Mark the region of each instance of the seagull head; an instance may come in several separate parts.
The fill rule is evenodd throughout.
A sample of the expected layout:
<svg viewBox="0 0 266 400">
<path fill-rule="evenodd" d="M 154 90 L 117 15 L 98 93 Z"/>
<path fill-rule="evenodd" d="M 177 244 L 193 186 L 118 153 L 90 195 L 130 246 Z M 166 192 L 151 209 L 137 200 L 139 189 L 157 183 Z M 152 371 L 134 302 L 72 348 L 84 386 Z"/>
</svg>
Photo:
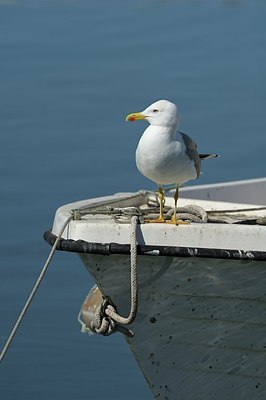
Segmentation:
<svg viewBox="0 0 266 400">
<path fill-rule="evenodd" d="M 146 119 L 150 124 L 150 125 L 166 127 L 177 127 L 179 122 L 179 114 L 176 105 L 169 101 L 165 100 L 159 100 L 149 106 L 143 111 L 130 114 L 126 117 L 126 121 L 132 121 Z"/>
</svg>

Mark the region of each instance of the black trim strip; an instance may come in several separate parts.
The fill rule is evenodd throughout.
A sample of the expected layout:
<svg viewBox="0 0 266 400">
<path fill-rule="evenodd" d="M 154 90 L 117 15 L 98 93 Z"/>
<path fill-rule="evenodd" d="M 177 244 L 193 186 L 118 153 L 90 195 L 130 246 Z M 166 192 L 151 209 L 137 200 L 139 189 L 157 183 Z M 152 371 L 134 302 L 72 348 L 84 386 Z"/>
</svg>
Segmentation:
<svg viewBox="0 0 266 400">
<path fill-rule="evenodd" d="M 211 258 L 226 259 L 247 260 L 266 261 L 266 251 L 250 251 L 226 249 L 202 248 L 194 248 L 171 246 L 162 246 L 138 245 L 137 250 L 139 255 L 154 255 L 161 256 L 184 257 L 196 257 Z M 61 239 L 60 240 L 57 246 L 57 250 L 81 253 L 86 253 L 106 255 L 117 254 L 130 254 L 130 244 L 106 243 L 99 243 L 87 242 L 83 240 Z M 45 241 L 49 243 L 52 247 L 57 237 L 48 229 L 43 236 Z"/>
</svg>

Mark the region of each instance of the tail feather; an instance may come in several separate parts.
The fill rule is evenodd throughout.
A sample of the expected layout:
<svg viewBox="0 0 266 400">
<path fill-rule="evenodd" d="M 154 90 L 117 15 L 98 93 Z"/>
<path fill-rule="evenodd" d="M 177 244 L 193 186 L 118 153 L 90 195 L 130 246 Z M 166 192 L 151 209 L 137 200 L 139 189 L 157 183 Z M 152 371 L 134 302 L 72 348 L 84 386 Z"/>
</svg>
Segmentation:
<svg viewBox="0 0 266 400">
<path fill-rule="evenodd" d="M 199 156 L 201 160 L 206 159 L 208 159 L 220 157 L 220 155 L 218 154 L 199 154 Z"/>
</svg>

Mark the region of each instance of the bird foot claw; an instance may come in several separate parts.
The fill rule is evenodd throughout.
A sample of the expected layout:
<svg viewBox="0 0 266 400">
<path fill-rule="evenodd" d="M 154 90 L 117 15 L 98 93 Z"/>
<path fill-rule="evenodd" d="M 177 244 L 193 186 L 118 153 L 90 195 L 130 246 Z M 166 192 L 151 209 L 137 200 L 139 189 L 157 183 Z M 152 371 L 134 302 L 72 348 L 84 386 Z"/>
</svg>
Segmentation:
<svg viewBox="0 0 266 400">
<path fill-rule="evenodd" d="M 164 221 L 167 223 L 177 225 L 189 225 L 189 222 L 181 220 L 175 219 L 176 218 L 171 218 L 171 220 Z"/>
<path fill-rule="evenodd" d="M 156 219 L 144 219 L 144 222 L 147 223 L 163 223 L 168 222 L 162 217 L 160 217 Z"/>
</svg>

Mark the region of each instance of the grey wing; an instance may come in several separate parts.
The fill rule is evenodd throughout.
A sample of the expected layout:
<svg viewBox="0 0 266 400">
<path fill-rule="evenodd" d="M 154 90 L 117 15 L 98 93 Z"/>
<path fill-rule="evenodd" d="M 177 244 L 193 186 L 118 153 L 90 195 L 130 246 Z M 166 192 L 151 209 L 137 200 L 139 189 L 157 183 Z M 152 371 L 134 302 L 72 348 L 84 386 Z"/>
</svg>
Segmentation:
<svg viewBox="0 0 266 400">
<path fill-rule="evenodd" d="M 197 150 L 197 146 L 190 137 L 186 134 L 180 131 L 178 131 L 180 134 L 184 142 L 186 148 L 186 152 L 188 156 L 194 163 L 195 169 L 196 169 L 197 177 L 198 178 L 200 174 L 201 162 L 201 160 Z"/>
</svg>

